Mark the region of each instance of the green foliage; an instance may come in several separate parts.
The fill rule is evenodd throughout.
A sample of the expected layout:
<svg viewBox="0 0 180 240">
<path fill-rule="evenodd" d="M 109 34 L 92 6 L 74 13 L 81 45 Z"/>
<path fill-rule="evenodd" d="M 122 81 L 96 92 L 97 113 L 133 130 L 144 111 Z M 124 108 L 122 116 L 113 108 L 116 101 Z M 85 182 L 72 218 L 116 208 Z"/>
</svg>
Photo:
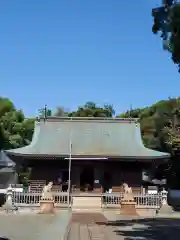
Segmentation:
<svg viewBox="0 0 180 240">
<path fill-rule="evenodd" d="M 80 107 L 78 107 L 77 111 L 72 112 L 68 114 L 70 118 L 71 117 L 113 117 L 115 115 L 115 111 L 113 107 L 113 105 L 109 105 L 107 104 L 102 107 L 98 107 L 94 102 L 87 102 L 84 106 Z"/>
<path fill-rule="evenodd" d="M 163 100 L 156 103 L 149 107 L 144 108 L 140 109 L 133 109 L 124 113 L 119 115 L 120 117 L 127 118 L 132 117 L 139 118 L 139 120 L 141 127 L 142 136 L 145 146 L 149 148 L 172 153 L 174 148 L 179 144 L 180 140 L 179 136 L 176 131 L 176 127 L 180 122 L 179 118 L 180 114 L 180 103 L 179 98 L 170 98 L 167 100 Z"/>
<path fill-rule="evenodd" d="M 68 117 L 68 113 L 69 114 L 67 110 L 63 109 L 65 108 L 63 107 L 58 106 L 55 111 L 52 115 L 58 117 Z"/>
<path fill-rule="evenodd" d="M 34 120 L 29 119 L 25 119 L 23 112 L 20 110 L 16 110 L 13 104 L 9 99 L 5 98 L 0 98 L 0 149 L 5 149 L 16 148 L 27 145 L 31 140 L 33 132 L 34 122 Z"/>
<path fill-rule="evenodd" d="M 152 10 L 152 14 L 154 21 L 154 23 L 152 27 L 152 32 L 155 34 L 159 33 L 162 35 L 160 35 L 163 40 L 163 46 L 164 50 L 168 50 L 171 54 L 173 62 L 178 65 L 179 69 L 180 72 L 180 4 L 176 2 L 178 1 L 168 0 L 163 0 L 162 2 L 162 6 L 158 8 L 156 8 Z"/>
</svg>

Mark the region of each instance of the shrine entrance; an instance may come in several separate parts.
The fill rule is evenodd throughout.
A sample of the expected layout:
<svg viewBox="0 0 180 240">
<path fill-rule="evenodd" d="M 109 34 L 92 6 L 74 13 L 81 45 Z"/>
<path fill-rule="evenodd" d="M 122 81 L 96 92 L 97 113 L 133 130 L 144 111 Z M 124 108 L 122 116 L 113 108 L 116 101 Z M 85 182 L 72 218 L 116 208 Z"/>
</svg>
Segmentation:
<svg viewBox="0 0 180 240">
<path fill-rule="evenodd" d="M 80 190 L 84 192 L 93 191 L 94 177 L 94 170 L 93 166 L 89 165 L 85 166 L 83 166 L 82 171 L 80 177 Z"/>
</svg>

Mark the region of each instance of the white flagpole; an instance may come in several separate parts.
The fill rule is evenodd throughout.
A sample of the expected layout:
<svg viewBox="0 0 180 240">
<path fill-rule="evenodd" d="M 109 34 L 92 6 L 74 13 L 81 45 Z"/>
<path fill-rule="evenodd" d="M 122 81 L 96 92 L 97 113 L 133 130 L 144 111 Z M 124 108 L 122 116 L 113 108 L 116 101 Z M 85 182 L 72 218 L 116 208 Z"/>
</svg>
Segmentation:
<svg viewBox="0 0 180 240">
<path fill-rule="evenodd" d="M 70 133 L 69 138 L 70 136 L 69 143 L 69 162 L 68 177 L 68 207 L 70 207 L 70 195 L 71 189 L 70 191 L 71 187 L 71 167 L 72 153 L 72 125 L 71 127 L 72 121 L 70 124 Z"/>
</svg>

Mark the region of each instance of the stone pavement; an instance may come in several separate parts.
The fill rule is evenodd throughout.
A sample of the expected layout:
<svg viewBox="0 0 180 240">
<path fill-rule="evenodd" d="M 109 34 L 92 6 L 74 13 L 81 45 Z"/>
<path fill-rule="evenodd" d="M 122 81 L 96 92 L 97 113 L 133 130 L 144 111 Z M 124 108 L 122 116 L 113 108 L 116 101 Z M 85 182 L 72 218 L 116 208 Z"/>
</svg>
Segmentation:
<svg viewBox="0 0 180 240">
<path fill-rule="evenodd" d="M 108 211 L 92 213 L 88 212 L 80 213 L 82 212 L 72 213 L 65 210 L 58 212 L 54 215 L 50 215 L 36 214 L 35 212 L 24 210 L 19 213 L 6 215 L 5 213 L 0 213 L 0 236 L 6 237 L 12 240 L 47 240 L 51 239 L 56 240 L 65 240 L 64 236 L 70 219 L 69 230 L 66 240 L 131 240 L 135 239 L 140 240 L 164 240 L 168 239 L 179 240 L 180 232 L 180 213 L 175 213 L 169 216 L 155 215 L 133 217 L 117 214 L 113 211 Z"/>
<path fill-rule="evenodd" d="M 180 213 L 175 213 L 171 215 L 167 216 L 161 215 L 152 217 L 152 216 L 143 217 L 141 216 L 137 217 L 123 216 L 119 214 L 114 214 L 109 212 L 105 212 L 104 214 L 108 220 L 107 226 L 111 226 L 113 232 L 115 233 L 119 240 L 131 240 L 135 239 L 142 240 L 163 240 L 161 239 L 167 240 L 171 239 L 175 240 L 179 240 L 180 232 Z"/>
<path fill-rule="evenodd" d="M 70 230 L 68 236 L 68 240 L 111 240 L 109 239 L 118 240 L 124 239 L 125 238 L 120 238 L 112 231 L 112 227 L 107 225 L 108 222 L 105 216 L 101 213 L 97 213 L 97 212 L 94 213 L 80 212 L 76 213 L 72 213 L 71 225 Z"/>
<path fill-rule="evenodd" d="M 19 213 L 6 215 L 7 214 L 0 214 L 0 236 L 6 237 L 11 240 L 47 240 L 51 239 L 55 240 L 59 240 L 63 239 L 63 235 L 65 234 L 66 228 L 70 218 L 71 214 L 67 211 L 61 211 L 59 212 L 58 212 L 54 215 L 35 214 L 30 214 L 26 213 L 26 214 Z"/>
<path fill-rule="evenodd" d="M 123 240 L 124 238 L 119 237 L 109 229 L 111 228 L 107 226 L 100 226 L 97 224 L 91 223 L 93 224 L 84 224 L 74 223 L 71 225 L 71 229 L 68 238 L 68 240 L 121 240 L 121 239 Z"/>
</svg>

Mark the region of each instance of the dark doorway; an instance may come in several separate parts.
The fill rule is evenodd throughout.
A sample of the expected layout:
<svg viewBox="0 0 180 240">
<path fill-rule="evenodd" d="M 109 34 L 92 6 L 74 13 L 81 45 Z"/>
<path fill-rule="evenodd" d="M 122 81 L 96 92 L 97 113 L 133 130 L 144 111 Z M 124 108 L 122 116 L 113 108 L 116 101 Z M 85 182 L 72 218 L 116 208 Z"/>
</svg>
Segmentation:
<svg viewBox="0 0 180 240">
<path fill-rule="evenodd" d="M 104 192 L 109 191 L 109 190 L 112 186 L 112 173 L 108 172 L 110 171 L 105 171 L 104 173 L 103 184 Z"/>
<path fill-rule="evenodd" d="M 94 170 L 93 166 L 84 166 L 82 170 L 82 172 L 80 178 L 80 187 L 81 191 L 91 191 L 93 190 L 94 178 Z"/>
</svg>

